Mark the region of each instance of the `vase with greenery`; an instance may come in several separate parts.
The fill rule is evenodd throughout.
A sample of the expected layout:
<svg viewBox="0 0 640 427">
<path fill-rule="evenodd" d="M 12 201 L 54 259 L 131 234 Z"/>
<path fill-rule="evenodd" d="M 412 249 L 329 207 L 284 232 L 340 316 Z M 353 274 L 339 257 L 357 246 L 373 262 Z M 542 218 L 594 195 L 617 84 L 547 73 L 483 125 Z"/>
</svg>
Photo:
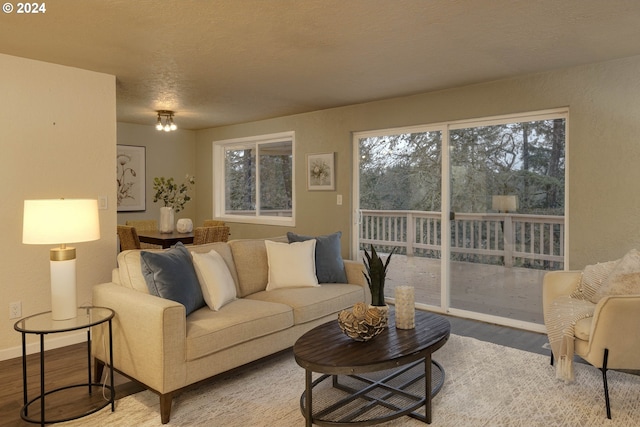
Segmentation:
<svg viewBox="0 0 640 427">
<path fill-rule="evenodd" d="M 366 270 L 367 271 L 363 273 L 368 284 L 371 294 L 371 305 L 374 306 L 382 307 L 386 306 L 384 292 L 384 288 L 387 270 L 390 261 L 395 249 L 394 247 L 387 257 L 386 261 L 379 257 L 372 243 L 371 245 L 371 254 L 364 250 L 365 260 L 363 260 Z"/>
<path fill-rule="evenodd" d="M 160 209 L 160 218 L 159 231 L 162 233 L 171 233 L 174 229 L 174 214 L 184 209 L 185 204 L 191 199 L 188 192 L 193 184 L 195 184 L 195 177 L 186 174 L 184 182 L 178 185 L 172 177 L 166 179 L 163 177 L 155 177 L 153 187 L 155 191 L 153 202 L 162 202 L 163 205 Z"/>
</svg>

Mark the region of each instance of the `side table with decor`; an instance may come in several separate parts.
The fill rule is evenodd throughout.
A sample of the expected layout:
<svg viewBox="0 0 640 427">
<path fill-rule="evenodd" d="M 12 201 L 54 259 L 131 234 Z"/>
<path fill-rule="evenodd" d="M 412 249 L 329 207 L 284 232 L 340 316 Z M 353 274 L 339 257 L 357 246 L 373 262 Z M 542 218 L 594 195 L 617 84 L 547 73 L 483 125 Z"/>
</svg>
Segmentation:
<svg viewBox="0 0 640 427">
<path fill-rule="evenodd" d="M 112 320 L 114 316 L 114 311 L 108 308 L 88 306 L 77 308 L 77 317 L 65 320 L 53 320 L 51 312 L 41 313 L 23 318 L 15 323 L 14 329 L 22 334 L 22 357 L 24 405 L 21 410 L 21 418 L 28 422 L 44 425 L 72 420 L 94 413 L 110 404 L 111 410 L 115 411 L 115 389 L 112 363 L 109 363 L 109 372 L 110 384 L 103 384 L 99 382 L 100 378 L 92 378 L 91 359 L 91 328 L 108 322 L 108 334 L 109 342 L 104 344 L 109 346 L 109 358 L 113 361 L 112 340 Z M 45 356 L 44 339 L 46 335 L 78 330 L 87 329 L 87 366 L 88 378 L 86 383 L 69 385 L 46 391 L 45 386 Z M 86 411 L 53 418 L 46 418 L 46 412 L 54 408 L 48 408 L 45 401 L 54 395 L 59 395 L 77 388 L 86 388 L 90 397 L 95 390 L 98 398 L 91 401 L 92 407 Z M 39 335 L 40 393 L 33 398 L 29 399 L 27 376 L 27 348 L 26 337 L 29 334 Z M 108 401 L 103 398 L 103 389 L 109 391 Z M 39 417 L 29 416 L 30 411 L 32 415 L 39 412 Z M 65 410 L 69 405 L 65 398 Z"/>
</svg>

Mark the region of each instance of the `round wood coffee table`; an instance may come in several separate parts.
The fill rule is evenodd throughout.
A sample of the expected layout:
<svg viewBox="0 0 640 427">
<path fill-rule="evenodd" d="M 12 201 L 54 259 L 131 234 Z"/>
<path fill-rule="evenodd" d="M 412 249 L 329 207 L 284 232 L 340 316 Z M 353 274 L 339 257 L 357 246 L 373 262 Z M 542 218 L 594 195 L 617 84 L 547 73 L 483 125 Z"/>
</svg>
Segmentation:
<svg viewBox="0 0 640 427">
<path fill-rule="evenodd" d="M 432 359 L 430 355 L 445 344 L 450 334 L 450 322 L 442 316 L 416 310 L 415 328 L 407 330 L 395 329 L 394 310 L 390 310 L 389 327 L 378 336 L 367 342 L 357 342 L 348 337 L 340 330 L 337 320 L 316 327 L 299 338 L 293 348 L 296 363 L 305 369 L 305 390 L 301 397 L 300 406 L 308 427 L 314 423 L 320 425 L 338 425 L 345 424 L 370 425 L 384 422 L 406 415 L 431 424 L 431 401 L 440 389 L 444 381 L 444 368 Z M 414 412 L 422 406 L 426 409 L 424 416 Z M 313 381 L 312 372 L 323 374 Z"/>
</svg>

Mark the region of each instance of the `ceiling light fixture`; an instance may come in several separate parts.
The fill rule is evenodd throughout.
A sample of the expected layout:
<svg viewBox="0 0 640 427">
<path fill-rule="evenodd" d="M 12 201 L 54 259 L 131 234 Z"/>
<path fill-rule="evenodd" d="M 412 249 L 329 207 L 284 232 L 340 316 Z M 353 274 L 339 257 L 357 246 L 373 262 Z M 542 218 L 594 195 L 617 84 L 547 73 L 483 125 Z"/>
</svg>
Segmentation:
<svg viewBox="0 0 640 427">
<path fill-rule="evenodd" d="M 171 131 L 175 131 L 177 128 L 173 120 L 174 112 L 169 110 L 157 110 L 157 115 L 156 130 L 168 132 Z M 162 122 L 164 117 L 164 123 Z"/>
</svg>

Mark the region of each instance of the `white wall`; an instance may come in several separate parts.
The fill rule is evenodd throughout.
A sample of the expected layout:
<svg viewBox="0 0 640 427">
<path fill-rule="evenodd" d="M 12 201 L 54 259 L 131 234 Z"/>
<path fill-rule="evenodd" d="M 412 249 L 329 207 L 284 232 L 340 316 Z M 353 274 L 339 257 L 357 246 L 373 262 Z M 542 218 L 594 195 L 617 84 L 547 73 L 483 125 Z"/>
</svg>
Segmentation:
<svg viewBox="0 0 640 427">
<path fill-rule="evenodd" d="M 115 111 L 115 80 L 114 76 L 4 55 L 0 54 L 0 68 L 2 75 L 0 82 L 0 122 L 2 126 L 0 141 L 2 164 L 0 175 L 3 186 L 0 208 L 0 224 L 3 241 L 0 250 L 0 360 L 19 355 L 21 336 L 12 328 L 16 320 L 8 320 L 9 302 L 22 301 L 22 316 L 30 315 L 50 310 L 49 251 L 52 245 L 22 245 L 22 225 L 23 203 L 25 199 L 64 198 L 93 198 L 108 196 L 108 210 L 100 210 L 101 240 L 74 244 L 77 250 L 77 270 L 78 304 L 91 303 L 91 286 L 109 280 L 115 263 L 116 190 L 115 185 L 116 124 Z M 57 337 L 47 337 L 47 343 L 54 342 Z"/>
</svg>

